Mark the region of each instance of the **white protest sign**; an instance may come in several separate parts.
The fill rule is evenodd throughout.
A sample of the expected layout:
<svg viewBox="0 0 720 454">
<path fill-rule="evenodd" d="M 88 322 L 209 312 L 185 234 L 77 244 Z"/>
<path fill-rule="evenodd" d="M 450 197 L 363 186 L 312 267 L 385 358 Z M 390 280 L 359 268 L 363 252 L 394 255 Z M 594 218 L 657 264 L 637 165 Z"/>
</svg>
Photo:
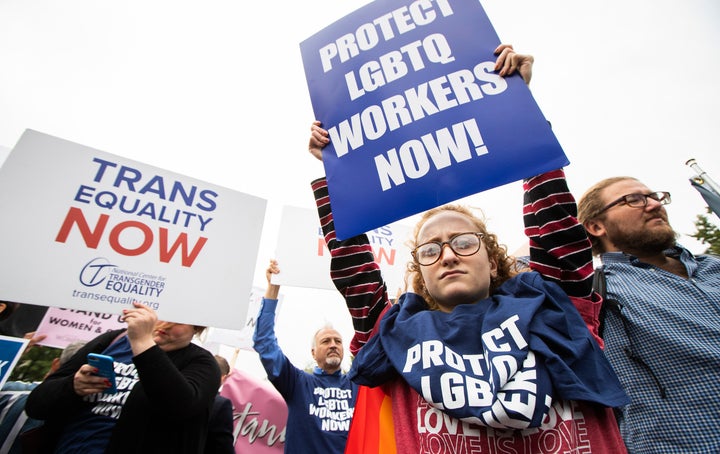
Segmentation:
<svg viewBox="0 0 720 454">
<path fill-rule="evenodd" d="M 0 169 L 0 210 L 4 218 L 0 226 L 0 299 L 24 303 L 117 314 L 137 301 L 156 310 L 160 319 L 174 322 L 230 328 L 241 328 L 246 320 L 247 300 L 237 296 L 250 294 L 266 204 L 265 200 L 27 129 Z"/>
<path fill-rule="evenodd" d="M 276 255 L 281 271 L 278 275 L 273 276 L 273 283 L 298 287 L 336 290 L 330 278 L 330 255 L 320 228 L 317 211 L 310 209 L 286 206 L 283 209 L 276 251 Z M 394 297 L 396 290 L 404 286 L 404 276 L 407 262 L 411 259 L 409 248 L 405 244 L 409 234 L 409 227 L 395 223 L 366 232 L 369 242 L 385 279 L 390 297 Z"/>
<path fill-rule="evenodd" d="M 266 290 L 254 286 L 249 301 L 246 321 L 243 327 L 238 330 L 234 330 L 218 328 L 212 328 L 208 330 L 203 340 L 203 345 L 212 351 L 212 345 L 224 345 L 250 351 L 254 351 L 253 344 L 254 344 L 253 337 L 255 329 L 257 317 L 259 313 L 263 296 Z M 283 300 L 283 294 L 278 295 L 278 303 L 275 318 L 276 322 Z"/>
</svg>

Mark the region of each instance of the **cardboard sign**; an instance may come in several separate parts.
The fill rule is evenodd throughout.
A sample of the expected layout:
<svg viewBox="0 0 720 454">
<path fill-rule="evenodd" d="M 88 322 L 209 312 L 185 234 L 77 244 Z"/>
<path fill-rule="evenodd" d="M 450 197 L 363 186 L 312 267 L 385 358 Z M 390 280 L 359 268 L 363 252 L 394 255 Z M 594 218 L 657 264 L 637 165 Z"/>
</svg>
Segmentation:
<svg viewBox="0 0 720 454">
<path fill-rule="evenodd" d="M 212 349 L 211 347 L 217 345 L 224 345 L 250 351 L 254 351 L 253 345 L 254 345 L 253 337 L 255 329 L 257 316 L 258 316 L 265 290 L 254 286 L 249 299 L 246 322 L 242 328 L 238 330 L 233 330 L 218 328 L 212 328 L 207 331 L 203 340 L 203 345 L 207 348 Z M 281 293 L 278 297 L 278 303 L 275 318 L 276 322 L 284 298 Z"/>
<path fill-rule="evenodd" d="M 163 321 L 241 329 L 246 319 L 247 300 L 243 295 L 250 294 L 266 204 L 264 200 L 27 129 L 0 169 L 0 211 L 3 215 L 0 231 L 0 299 L 30 304 L 70 308 L 84 311 L 117 314 L 137 301 L 154 309 Z"/>
<path fill-rule="evenodd" d="M 276 255 L 281 270 L 279 274 L 273 276 L 273 283 L 291 286 L 332 290 L 336 289 L 330 278 L 330 254 L 325 243 L 316 210 L 285 206 L 283 210 L 277 244 Z M 409 248 L 405 244 L 408 239 L 409 227 L 395 223 L 367 232 L 368 241 L 372 247 L 376 262 L 381 268 L 390 296 L 393 298 L 398 289 L 404 286 L 404 278 L 406 266 L 411 257 Z"/>
<path fill-rule="evenodd" d="M 301 43 L 302 57 L 315 116 L 330 133 L 331 143 L 322 150 L 338 238 L 344 239 L 460 198 L 567 165 L 568 160 L 520 75 L 502 78 L 494 70 L 496 57 L 493 53 L 500 42 L 479 1 L 453 0 L 422 1 L 377 0 L 338 21 Z"/>
</svg>

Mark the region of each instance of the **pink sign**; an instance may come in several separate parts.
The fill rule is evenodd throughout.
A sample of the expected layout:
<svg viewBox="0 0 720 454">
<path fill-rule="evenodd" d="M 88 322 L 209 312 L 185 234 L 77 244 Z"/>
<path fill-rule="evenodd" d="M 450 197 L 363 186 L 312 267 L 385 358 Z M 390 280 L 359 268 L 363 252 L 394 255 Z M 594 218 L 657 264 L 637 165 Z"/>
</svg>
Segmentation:
<svg viewBox="0 0 720 454">
<path fill-rule="evenodd" d="M 48 336 L 38 344 L 56 348 L 63 348 L 72 343 L 82 341 L 86 342 L 105 332 L 121 328 L 126 328 L 126 324 L 119 319 L 120 315 L 87 311 L 49 307 L 43 319 L 36 330 L 36 335 L 44 334 Z"/>
<path fill-rule="evenodd" d="M 234 429 L 233 428 L 235 452 L 239 454 L 249 452 L 256 454 L 265 454 L 282 453 L 284 449 L 287 414 L 287 406 L 282 397 L 269 382 L 263 382 L 237 369 L 234 369 L 226 380 L 220 394 L 232 401 L 233 405 Z"/>
</svg>

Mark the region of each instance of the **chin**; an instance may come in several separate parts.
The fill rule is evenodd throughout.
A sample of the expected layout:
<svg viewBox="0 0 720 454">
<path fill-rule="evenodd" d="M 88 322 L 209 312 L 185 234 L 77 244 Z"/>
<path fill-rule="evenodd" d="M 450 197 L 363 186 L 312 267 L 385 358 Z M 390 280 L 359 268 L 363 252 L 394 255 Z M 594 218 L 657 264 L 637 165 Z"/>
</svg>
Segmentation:
<svg viewBox="0 0 720 454">
<path fill-rule="evenodd" d="M 444 303 L 443 305 L 447 307 L 452 307 L 464 304 L 473 304 L 487 297 L 488 295 L 487 291 L 483 292 L 471 291 L 464 289 L 463 290 L 451 291 L 446 292 L 443 296 Z"/>
</svg>

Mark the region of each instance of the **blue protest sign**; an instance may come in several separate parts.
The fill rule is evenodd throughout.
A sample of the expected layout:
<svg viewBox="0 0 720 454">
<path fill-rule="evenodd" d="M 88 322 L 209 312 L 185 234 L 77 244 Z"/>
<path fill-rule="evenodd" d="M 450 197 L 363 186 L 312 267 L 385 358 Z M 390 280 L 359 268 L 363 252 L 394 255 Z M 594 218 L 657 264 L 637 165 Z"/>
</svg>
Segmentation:
<svg viewBox="0 0 720 454">
<path fill-rule="evenodd" d="M 300 44 L 314 115 L 330 133 L 331 143 L 322 152 L 338 237 L 344 239 L 454 200 L 494 187 L 562 167 L 569 162 L 520 75 L 504 78 L 494 73 L 495 49 L 500 43 L 493 27 L 478 1 L 460 0 L 377 0 L 332 24 Z"/>
<path fill-rule="evenodd" d="M 29 341 L 28 339 L 18 338 L 0 335 L 0 389 L 7 380 Z"/>
</svg>

